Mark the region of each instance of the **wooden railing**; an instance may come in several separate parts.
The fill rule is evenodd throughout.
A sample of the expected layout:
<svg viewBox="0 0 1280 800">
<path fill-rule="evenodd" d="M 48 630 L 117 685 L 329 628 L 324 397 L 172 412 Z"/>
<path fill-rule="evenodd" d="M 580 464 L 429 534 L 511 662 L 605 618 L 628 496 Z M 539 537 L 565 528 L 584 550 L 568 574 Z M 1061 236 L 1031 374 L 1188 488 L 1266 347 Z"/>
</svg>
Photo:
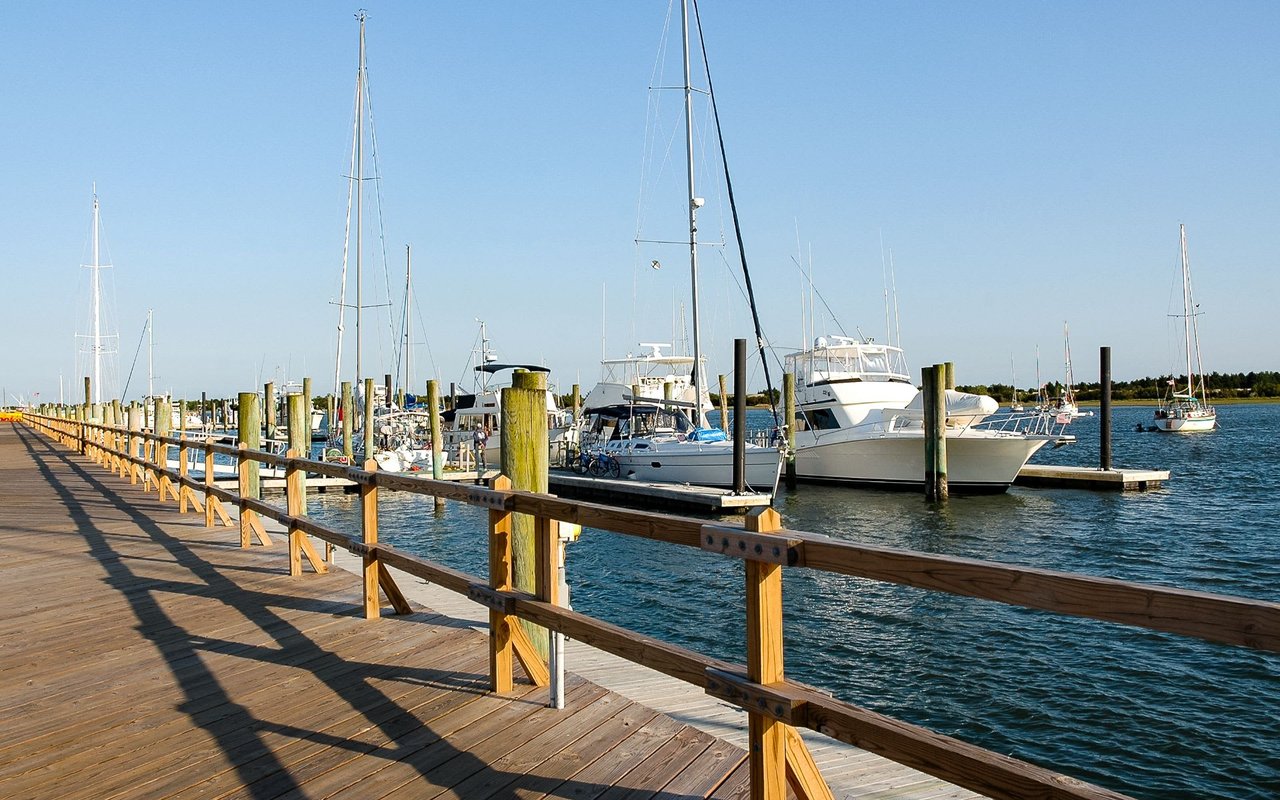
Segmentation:
<svg viewBox="0 0 1280 800">
<path fill-rule="evenodd" d="M 502 477 L 490 489 L 377 471 L 372 460 L 356 468 L 214 443 L 45 416 L 27 415 L 25 422 L 116 473 L 205 514 L 205 524 L 234 526 L 222 503 L 237 507 L 241 546 L 272 541 L 258 517 L 274 518 L 288 530 L 290 574 L 301 575 L 306 561 L 318 573 L 328 568 L 306 539 L 308 535 L 362 556 L 365 616 L 380 614 L 379 587 L 399 614 L 410 609 L 384 565 L 466 595 L 490 609 L 491 687 L 499 693 L 512 689 L 514 658 L 538 686 L 548 683 L 548 669 L 516 619 L 522 619 L 690 683 L 745 709 L 749 715 L 749 748 L 753 797 L 784 797 L 788 783 L 800 798 L 831 797 L 795 728 L 806 727 L 993 798 L 1119 798 L 1124 796 L 836 699 L 817 688 L 788 680 L 784 675 L 781 589 L 783 568 L 812 569 L 1156 630 L 1224 644 L 1280 653 L 1280 604 L 1033 568 L 838 541 L 822 535 L 784 529 L 772 508 L 753 512 L 742 527 L 513 491 Z M 690 547 L 746 562 L 747 665 L 734 665 L 561 607 L 556 603 L 556 526 L 562 522 Z M 489 508 L 489 575 L 487 581 L 378 542 L 377 501 L 381 488 L 435 496 Z M 349 479 L 360 486 L 362 531 L 358 539 L 320 524 L 301 514 L 304 472 Z M 524 513 L 535 518 L 537 589 L 533 594 L 513 589 L 511 515 Z M 253 462 L 286 470 L 286 509 L 248 496 L 248 465 Z M 213 484 L 215 453 L 238 460 L 238 492 Z M 204 481 L 190 479 L 186 467 L 190 448 L 204 450 Z M 167 469 L 168 451 L 178 447 L 180 469 Z"/>
</svg>

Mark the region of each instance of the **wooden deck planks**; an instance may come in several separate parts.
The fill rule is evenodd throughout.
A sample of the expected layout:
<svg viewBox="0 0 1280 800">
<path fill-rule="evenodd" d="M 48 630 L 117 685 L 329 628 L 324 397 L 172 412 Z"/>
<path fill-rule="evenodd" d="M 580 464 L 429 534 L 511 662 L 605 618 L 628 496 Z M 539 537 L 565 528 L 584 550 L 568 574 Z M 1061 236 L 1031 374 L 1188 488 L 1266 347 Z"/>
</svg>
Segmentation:
<svg viewBox="0 0 1280 800">
<path fill-rule="evenodd" d="M 701 796 L 733 786 L 746 754 L 588 682 L 574 677 L 563 712 L 545 707 L 545 692 L 521 684 L 510 697 L 487 694 L 487 651 L 484 638 L 465 624 L 426 612 L 368 622 L 361 617 L 359 577 L 344 572 L 289 578 L 284 545 L 241 550 L 233 528 L 204 529 L 199 515 L 177 516 L 176 505 L 165 503 L 19 426 L 1 425 L 0 444 L 0 601 L 7 611 L 0 623 L 0 797 L 76 798 L 478 797 L 489 791 L 512 797 Z"/>
</svg>

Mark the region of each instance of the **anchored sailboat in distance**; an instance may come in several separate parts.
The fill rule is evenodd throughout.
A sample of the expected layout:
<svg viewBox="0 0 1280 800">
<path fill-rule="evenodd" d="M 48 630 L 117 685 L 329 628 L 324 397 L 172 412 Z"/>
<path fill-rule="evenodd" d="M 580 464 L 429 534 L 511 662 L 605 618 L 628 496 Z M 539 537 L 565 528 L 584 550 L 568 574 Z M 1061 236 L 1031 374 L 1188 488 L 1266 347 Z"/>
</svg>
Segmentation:
<svg viewBox="0 0 1280 800">
<path fill-rule="evenodd" d="M 1195 318 L 1198 314 L 1192 292 L 1185 229 L 1180 223 L 1181 270 L 1183 289 L 1183 313 L 1179 315 L 1183 318 L 1184 345 L 1187 373 L 1186 391 L 1178 391 L 1175 377 L 1168 380 L 1168 394 L 1155 413 L 1155 425 L 1157 430 L 1167 432 L 1196 432 L 1213 430 L 1216 425 L 1216 410 L 1208 402 Z M 1192 352 L 1194 344 L 1195 368 L 1193 372 Z"/>
</svg>

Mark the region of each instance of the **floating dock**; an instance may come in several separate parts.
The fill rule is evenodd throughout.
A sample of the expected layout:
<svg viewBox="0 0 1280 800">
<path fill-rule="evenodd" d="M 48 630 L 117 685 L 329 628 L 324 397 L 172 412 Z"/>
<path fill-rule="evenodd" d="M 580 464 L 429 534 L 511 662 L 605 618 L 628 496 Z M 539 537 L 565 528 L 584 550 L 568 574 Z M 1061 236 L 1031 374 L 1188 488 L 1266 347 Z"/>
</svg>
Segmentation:
<svg viewBox="0 0 1280 800">
<path fill-rule="evenodd" d="M 657 508 L 682 509 L 716 513 L 734 513 L 771 505 L 772 493 L 735 494 L 727 489 L 679 484 L 653 483 L 621 479 L 601 478 L 579 475 L 565 469 L 551 469 L 549 475 L 550 489 L 553 493 L 575 499 L 605 500 L 626 505 L 643 505 L 645 509 Z"/>
<path fill-rule="evenodd" d="M 1124 469 L 1107 469 L 1084 467 L 1041 465 L 1024 465 L 1013 483 L 1021 486 L 1071 488 L 1110 491 L 1145 491 L 1159 489 L 1171 476 L 1168 470 Z"/>
</svg>

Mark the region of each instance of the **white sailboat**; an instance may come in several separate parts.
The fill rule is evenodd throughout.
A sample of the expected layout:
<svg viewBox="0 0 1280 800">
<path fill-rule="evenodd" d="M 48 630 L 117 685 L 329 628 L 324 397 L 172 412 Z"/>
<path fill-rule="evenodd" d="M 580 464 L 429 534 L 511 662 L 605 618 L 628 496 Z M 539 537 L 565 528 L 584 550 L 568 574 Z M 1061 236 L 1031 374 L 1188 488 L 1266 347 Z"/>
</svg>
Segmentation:
<svg viewBox="0 0 1280 800">
<path fill-rule="evenodd" d="M 1183 320 L 1187 383 L 1184 391 L 1179 391 L 1175 379 L 1170 379 L 1168 383 L 1168 394 L 1155 413 L 1155 428 L 1164 432 L 1200 432 L 1213 430 L 1216 425 L 1216 410 L 1208 401 L 1198 338 L 1198 326 L 1194 320 L 1198 313 L 1193 298 L 1185 231 L 1185 227 L 1180 223 L 1180 239 L 1183 306 Z M 1192 359 L 1193 347 L 1195 356 L 1195 371 Z"/>
<path fill-rule="evenodd" d="M 688 372 L 671 370 L 667 373 L 687 400 L 665 393 L 666 375 L 649 374 L 649 381 L 641 381 L 638 372 L 622 380 L 637 379 L 632 383 L 621 382 L 607 374 L 611 367 L 643 369 L 647 366 L 673 366 L 655 345 L 650 356 L 601 362 L 606 373 L 584 401 L 584 416 L 576 435 L 584 448 L 599 448 L 616 462 L 620 477 L 640 481 L 733 487 L 734 446 L 722 430 L 707 428 L 705 414 L 707 390 L 705 363 L 701 349 L 699 314 L 697 212 L 705 203 L 695 190 L 694 135 L 691 74 L 689 17 L 687 0 L 681 2 L 687 195 L 693 353 L 687 364 Z M 778 448 L 747 443 L 745 450 L 745 482 L 752 491 L 773 493 L 780 473 L 782 456 Z"/>
<path fill-rule="evenodd" d="M 1019 413 L 1024 411 L 1024 407 L 1020 401 L 1018 395 L 1014 357 L 1011 354 L 1011 394 L 1010 413 Z"/>
</svg>

